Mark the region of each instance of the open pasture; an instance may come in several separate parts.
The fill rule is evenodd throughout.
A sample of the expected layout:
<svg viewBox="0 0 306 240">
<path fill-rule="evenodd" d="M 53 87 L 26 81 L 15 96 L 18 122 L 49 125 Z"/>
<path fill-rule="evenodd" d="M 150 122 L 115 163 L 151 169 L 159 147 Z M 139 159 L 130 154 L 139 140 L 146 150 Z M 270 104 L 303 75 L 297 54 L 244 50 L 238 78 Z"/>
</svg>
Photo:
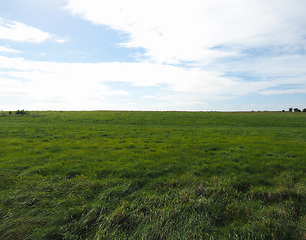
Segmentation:
<svg viewBox="0 0 306 240">
<path fill-rule="evenodd" d="M 306 113 L 260 112 L 238 113 L 204 112 L 139 112 L 96 111 L 92 112 L 33 112 L 23 115 L 0 112 L 0 239 L 203 239 L 306 239 L 305 193 L 306 139 Z"/>
</svg>

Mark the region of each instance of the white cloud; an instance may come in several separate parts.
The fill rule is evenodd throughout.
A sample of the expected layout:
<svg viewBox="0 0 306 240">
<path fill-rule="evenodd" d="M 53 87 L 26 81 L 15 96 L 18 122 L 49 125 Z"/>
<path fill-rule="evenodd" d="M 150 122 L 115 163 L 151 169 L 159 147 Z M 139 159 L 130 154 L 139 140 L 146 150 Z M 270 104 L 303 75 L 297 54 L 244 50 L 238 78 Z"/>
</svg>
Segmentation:
<svg viewBox="0 0 306 240">
<path fill-rule="evenodd" d="M 165 86 L 154 94 L 145 95 L 143 99 L 150 100 L 161 100 L 164 107 L 173 109 L 177 106 L 197 105 L 209 100 L 221 100 L 252 94 L 270 95 L 281 94 L 305 93 L 306 73 L 305 67 L 306 61 L 305 55 L 306 47 L 306 1 L 300 0 L 273 0 L 269 1 L 255 0 L 218 0 L 210 1 L 192 0 L 186 1 L 180 0 L 154 1 L 132 0 L 128 1 L 122 0 L 107 1 L 99 0 L 67 0 L 66 10 L 73 14 L 93 23 L 107 26 L 126 34 L 126 40 L 121 46 L 131 48 L 143 48 L 145 52 L 142 58 L 151 63 L 131 64 L 123 64 L 117 68 L 126 73 L 123 77 L 129 82 L 136 86 Z M 143 71 L 139 71 L 140 66 Z"/>
<path fill-rule="evenodd" d="M 205 64 L 215 59 L 222 57 L 240 55 L 242 50 L 249 47 L 288 45 L 293 48 L 298 45 L 306 48 L 305 38 L 306 2 L 302 0 L 293 0 L 289 2 L 285 0 L 273 1 L 249 0 L 235 0 L 231 1 L 219 0 L 210 1 L 192 0 L 186 1 L 180 0 L 154 1 L 132 0 L 128 1 L 122 0 L 107 1 L 103 0 L 67 0 L 66 10 L 96 24 L 101 24 L 128 34 L 129 38 L 123 45 L 127 47 L 140 47 L 146 50 L 145 55 L 151 59 L 160 63 L 178 63 L 182 61 L 197 61 Z"/>
<path fill-rule="evenodd" d="M 0 96 L 22 96 L 26 94 L 24 87 L 24 83 L 21 81 L 13 79 L 3 78 L 5 77 L 0 77 Z"/>
<path fill-rule="evenodd" d="M 200 104 L 208 100 L 223 100 L 254 93 L 268 94 L 270 89 L 279 87 L 289 82 L 267 81 L 246 81 L 242 79 L 225 77 L 218 71 L 207 71 L 197 68 L 185 68 L 148 62 L 132 63 L 121 63 L 117 62 L 103 63 L 63 63 L 30 61 L 20 58 L 0 56 L 0 96 L 21 96 L 30 99 L 32 103 L 27 105 L 34 109 L 133 109 L 168 109 L 201 109 Z M 138 89 L 150 89 L 154 86 L 154 93 L 133 95 L 132 92 Z M 130 88 L 119 87 L 124 85 Z M 146 105 L 143 101 L 147 101 Z"/>
<path fill-rule="evenodd" d="M 102 109 L 105 104 L 105 98 L 109 101 L 112 97 L 119 96 L 128 96 L 129 94 L 125 89 L 113 89 L 103 82 L 110 73 L 109 69 L 103 77 L 103 71 L 108 69 L 109 65 L 104 66 L 99 64 L 77 64 L 29 61 L 22 58 L 12 58 L 0 56 L 0 83 L 0 97 L 17 96 L 25 98 L 29 101 L 26 108 L 37 109 L 63 109 L 67 110 L 82 109 Z M 117 70 L 111 69 L 115 72 Z"/>
</svg>

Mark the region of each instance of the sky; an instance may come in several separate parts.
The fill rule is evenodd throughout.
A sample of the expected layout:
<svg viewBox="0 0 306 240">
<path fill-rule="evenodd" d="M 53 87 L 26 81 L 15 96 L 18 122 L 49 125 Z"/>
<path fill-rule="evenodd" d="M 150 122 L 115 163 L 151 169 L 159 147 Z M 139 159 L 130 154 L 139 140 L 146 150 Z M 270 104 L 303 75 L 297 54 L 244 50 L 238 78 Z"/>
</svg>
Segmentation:
<svg viewBox="0 0 306 240">
<path fill-rule="evenodd" d="M 179 111 L 275 111 L 287 110 L 291 107 L 306 108 L 306 0 L 153 0 L 22 0 L 0 0 L 0 110 L 126 110 Z"/>
</svg>

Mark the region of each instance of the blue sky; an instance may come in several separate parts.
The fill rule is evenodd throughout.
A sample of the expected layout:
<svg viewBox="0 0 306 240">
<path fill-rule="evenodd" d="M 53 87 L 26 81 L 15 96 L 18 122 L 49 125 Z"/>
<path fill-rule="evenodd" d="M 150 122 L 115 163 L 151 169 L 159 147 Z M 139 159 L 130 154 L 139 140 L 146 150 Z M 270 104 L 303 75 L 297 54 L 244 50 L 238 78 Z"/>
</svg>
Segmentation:
<svg viewBox="0 0 306 240">
<path fill-rule="evenodd" d="M 306 107 L 306 0 L 272 0 L 268 1 L 256 0 L 216 0 L 212 1 L 192 0 L 147 1 L 143 0 L 114 0 L 110 1 L 98 0 L 0 0 L 0 110 L 173 110 L 202 111 L 279 110 L 297 107 L 302 109 Z"/>
</svg>

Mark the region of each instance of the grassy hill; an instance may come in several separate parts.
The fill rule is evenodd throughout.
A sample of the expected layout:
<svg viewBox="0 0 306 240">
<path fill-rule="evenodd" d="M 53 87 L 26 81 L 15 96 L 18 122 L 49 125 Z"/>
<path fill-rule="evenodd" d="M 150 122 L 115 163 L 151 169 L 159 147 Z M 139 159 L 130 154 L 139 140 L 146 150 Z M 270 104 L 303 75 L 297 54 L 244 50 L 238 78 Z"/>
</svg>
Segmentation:
<svg viewBox="0 0 306 240">
<path fill-rule="evenodd" d="M 0 239 L 198 239 L 306 239 L 305 194 L 306 144 L 306 113 L 257 112 L 251 113 L 191 112 L 132 112 L 96 111 L 92 112 L 30 112 L 21 115 L 7 112 L 0 113 Z"/>
</svg>

